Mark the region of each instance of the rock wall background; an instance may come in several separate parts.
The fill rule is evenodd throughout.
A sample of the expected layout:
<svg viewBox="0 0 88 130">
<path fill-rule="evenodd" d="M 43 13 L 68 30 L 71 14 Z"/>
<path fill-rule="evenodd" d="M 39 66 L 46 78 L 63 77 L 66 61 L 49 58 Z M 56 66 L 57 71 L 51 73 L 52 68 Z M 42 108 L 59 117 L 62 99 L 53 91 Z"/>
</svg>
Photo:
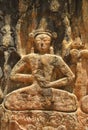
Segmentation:
<svg viewBox="0 0 88 130">
<path fill-rule="evenodd" d="M 43 1 L 35 0 L 37 1 L 30 0 L 26 1 L 22 0 L 19 1 L 15 0 L 14 3 L 10 0 L 9 2 L 5 0 L 3 1 L 1 0 L 0 3 L 0 8 L 3 12 L 4 13 L 3 16 L 10 15 L 11 19 L 11 23 L 10 23 L 13 28 L 18 28 L 16 29 L 20 31 L 20 43 L 24 52 L 28 50 L 27 44 L 29 47 L 29 51 L 30 49 L 29 42 L 30 40 L 28 36 L 28 35 L 33 29 L 37 28 L 42 17 L 44 17 L 47 19 L 49 28 L 53 31 L 57 32 L 58 36 L 58 40 L 56 41 L 55 46 L 57 46 L 60 50 L 62 39 L 63 41 L 64 33 L 64 29 L 65 29 L 63 21 L 65 14 L 66 16 L 66 13 L 69 18 L 72 29 L 72 32 L 74 38 L 74 28 L 76 25 L 83 41 L 86 45 L 88 41 L 87 36 L 87 28 L 86 28 L 88 23 L 86 22 L 88 21 L 87 18 L 87 0 L 81 1 L 83 0 L 77 0 L 79 1 L 73 0 L 58 0 L 60 1 L 55 0 L 57 4 L 57 7 L 54 7 L 57 9 L 54 9 L 52 8 L 53 4 L 53 0 L 51 1 L 47 0 L 45 1 L 41 0 Z M 26 50 L 23 49 L 25 48 L 24 46 L 26 45 Z M 5 23 L 5 19 L 4 17 L 4 21 Z M 58 51 L 58 50 L 59 49 L 55 50 Z"/>
</svg>

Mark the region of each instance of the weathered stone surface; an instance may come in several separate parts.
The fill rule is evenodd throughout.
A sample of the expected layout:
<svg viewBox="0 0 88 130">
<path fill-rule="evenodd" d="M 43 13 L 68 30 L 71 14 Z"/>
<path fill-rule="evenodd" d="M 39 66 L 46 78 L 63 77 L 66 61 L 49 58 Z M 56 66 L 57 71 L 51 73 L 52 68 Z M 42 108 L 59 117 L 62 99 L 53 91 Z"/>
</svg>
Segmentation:
<svg viewBox="0 0 88 130">
<path fill-rule="evenodd" d="M 88 5 L 88 0 L 19 0 L 0 0 L 0 130 L 88 130 L 88 66 Z M 32 55 L 32 57 L 28 56 L 25 57 L 26 54 Z M 62 59 L 57 55 L 61 55 L 63 59 Z M 13 66 L 17 63 L 16 67 Z"/>
<path fill-rule="evenodd" d="M 80 60 L 77 64 L 76 73 L 77 75 L 75 85 L 74 92 L 78 99 L 79 101 L 82 97 L 86 96 L 87 92 L 88 82 L 88 76 L 87 67 L 88 63 L 87 59 L 82 59 L 84 58 L 80 59 Z"/>
<path fill-rule="evenodd" d="M 5 99 L 4 104 L 7 109 L 12 110 L 18 111 L 25 110 L 33 110 L 31 109 L 40 110 L 54 110 L 66 112 L 72 112 L 77 110 L 77 101 L 75 95 L 71 94 L 70 93 L 65 91 L 51 88 L 41 89 L 37 90 L 36 86 L 33 86 L 31 89 L 31 85 L 29 88 L 25 88 L 22 92 L 22 90 L 17 92 L 16 91 L 8 95 L 7 96 Z"/>
<path fill-rule="evenodd" d="M 83 112 L 88 113 L 88 95 L 86 96 L 84 96 L 81 100 L 81 108 Z"/>
<path fill-rule="evenodd" d="M 9 115 L 9 119 L 8 119 L 9 121 L 7 130 L 13 130 L 11 129 L 16 130 L 78 130 L 78 122 L 76 113 L 66 113 L 51 111 L 38 111 L 34 110 L 36 111 L 19 112 L 13 112 Z"/>
</svg>

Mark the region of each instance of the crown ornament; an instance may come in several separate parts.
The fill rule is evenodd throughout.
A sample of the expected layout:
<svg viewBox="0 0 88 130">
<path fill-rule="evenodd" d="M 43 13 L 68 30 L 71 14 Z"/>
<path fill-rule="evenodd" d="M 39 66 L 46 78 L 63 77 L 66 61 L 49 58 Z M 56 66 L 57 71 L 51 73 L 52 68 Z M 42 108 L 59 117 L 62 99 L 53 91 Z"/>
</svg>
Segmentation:
<svg viewBox="0 0 88 130">
<path fill-rule="evenodd" d="M 58 38 L 57 37 L 57 33 L 56 32 L 52 32 L 49 28 L 48 30 L 48 25 L 46 19 L 47 18 L 42 18 L 40 22 L 39 27 L 35 30 L 33 30 L 30 34 L 29 32 L 29 37 L 35 38 L 36 36 L 41 34 L 45 34 L 49 36 L 54 39 Z"/>
</svg>

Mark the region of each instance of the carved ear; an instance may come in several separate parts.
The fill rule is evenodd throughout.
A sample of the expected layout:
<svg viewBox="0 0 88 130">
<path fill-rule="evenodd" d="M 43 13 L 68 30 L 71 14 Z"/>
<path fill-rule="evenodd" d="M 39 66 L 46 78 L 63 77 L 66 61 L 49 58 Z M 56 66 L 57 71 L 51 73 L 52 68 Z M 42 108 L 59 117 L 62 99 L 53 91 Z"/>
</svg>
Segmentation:
<svg viewBox="0 0 88 130">
<path fill-rule="evenodd" d="M 31 53 L 34 53 L 34 47 L 31 48 Z"/>
<path fill-rule="evenodd" d="M 54 54 L 54 49 L 52 45 L 50 48 L 50 54 Z"/>
</svg>

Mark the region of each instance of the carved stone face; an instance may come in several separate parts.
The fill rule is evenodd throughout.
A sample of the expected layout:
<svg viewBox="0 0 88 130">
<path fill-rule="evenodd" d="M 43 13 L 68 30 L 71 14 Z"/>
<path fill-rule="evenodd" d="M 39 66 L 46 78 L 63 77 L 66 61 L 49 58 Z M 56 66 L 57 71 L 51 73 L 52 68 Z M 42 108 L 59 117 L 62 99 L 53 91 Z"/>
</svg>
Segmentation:
<svg viewBox="0 0 88 130">
<path fill-rule="evenodd" d="M 40 52 L 38 53 L 45 54 L 43 53 L 48 53 L 50 46 L 51 41 L 51 37 L 49 35 L 45 34 L 40 34 L 35 37 L 35 41 L 36 49 Z"/>
</svg>

